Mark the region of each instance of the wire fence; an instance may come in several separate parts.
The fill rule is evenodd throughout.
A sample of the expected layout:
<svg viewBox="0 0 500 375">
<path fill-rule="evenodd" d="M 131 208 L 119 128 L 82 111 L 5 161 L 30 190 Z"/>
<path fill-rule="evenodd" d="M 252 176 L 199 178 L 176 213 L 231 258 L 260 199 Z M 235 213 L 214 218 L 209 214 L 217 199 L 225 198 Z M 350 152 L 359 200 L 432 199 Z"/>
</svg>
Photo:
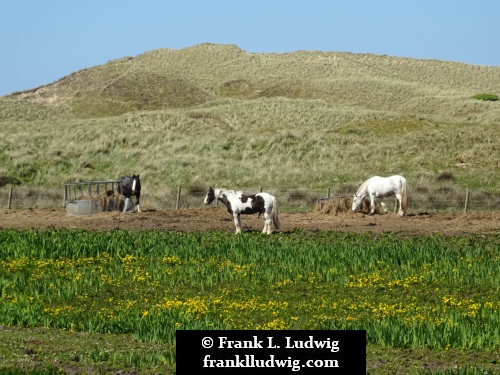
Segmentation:
<svg viewBox="0 0 500 375">
<path fill-rule="evenodd" d="M 500 193 L 495 193 L 461 189 L 449 187 L 439 187 L 434 190 L 419 188 L 409 194 L 408 199 L 408 213 L 414 213 L 444 211 L 500 211 Z M 247 194 L 255 194 L 263 191 L 276 195 L 281 211 L 321 211 L 332 205 L 336 207 L 336 212 L 351 209 L 353 191 L 336 191 L 332 188 L 280 187 L 271 188 L 257 187 L 238 188 Z M 6 186 L 0 188 L 0 207 L 7 209 L 21 209 L 54 208 L 64 207 L 66 198 L 64 188 L 58 189 L 32 188 L 14 186 L 10 187 Z M 141 210 L 170 210 L 203 207 L 203 201 L 206 193 L 205 189 L 177 186 L 163 187 L 161 191 L 150 191 L 143 187 L 141 194 Z M 396 205 L 395 197 L 388 197 L 385 201 L 389 210 Z"/>
</svg>

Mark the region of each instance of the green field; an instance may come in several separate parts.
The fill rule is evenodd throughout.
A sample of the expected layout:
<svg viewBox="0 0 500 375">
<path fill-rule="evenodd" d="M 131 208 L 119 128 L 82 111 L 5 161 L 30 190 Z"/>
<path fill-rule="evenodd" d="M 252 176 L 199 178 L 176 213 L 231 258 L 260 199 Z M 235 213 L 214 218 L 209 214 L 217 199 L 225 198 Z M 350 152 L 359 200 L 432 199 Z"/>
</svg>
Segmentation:
<svg viewBox="0 0 500 375">
<path fill-rule="evenodd" d="M 498 277 L 500 266 L 500 235 L 458 237 L 351 234 L 332 232 L 309 233 L 299 230 L 269 237 L 254 232 L 233 237 L 221 232 L 172 233 L 111 231 L 95 232 L 78 230 L 36 231 L 2 230 L 0 236 L 0 373 L 19 374 L 44 367 L 47 373 L 111 373 L 125 368 L 140 373 L 175 374 L 175 333 L 177 329 L 248 329 L 269 330 L 292 329 L 362 329 L 367 331 L 367 374 L 491 374 L 500 372 L 500 285 Z"/>
</svg>

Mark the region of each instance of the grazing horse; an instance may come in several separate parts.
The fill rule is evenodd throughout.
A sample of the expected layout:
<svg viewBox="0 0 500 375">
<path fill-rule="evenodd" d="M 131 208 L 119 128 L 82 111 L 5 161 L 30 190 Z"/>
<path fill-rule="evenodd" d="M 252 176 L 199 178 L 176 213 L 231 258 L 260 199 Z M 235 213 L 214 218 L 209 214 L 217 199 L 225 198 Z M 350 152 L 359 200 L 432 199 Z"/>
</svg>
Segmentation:
<svg viewBox="0 0 500 375">
<path fill-rule="evenodd" d="M 204 200 L 204 204 L 208 205 L 217 198 L 219 200 L 226 205 L 228 211 L 233 217 L 236 229 L 236 234 L 241 233 L 241 227 L 240 214 L 252 214 L 259 213 L 259 217 L 263 212 L 265 219 L 265 223 L 262 233 L 272 234 L 272 225 L 278 230 L 280 225 L 279 220 L 278 204 L 275 197 L 267 193 L 263 192 L 253 195 L 246 195 L 239 191 L 230 190 L 210 187 Z"/>
<path fill-rule="evenodd" d="M 118 193 L 122 195 L 127 198 L 131 198 L 132 195 L 136 197 L 135 209 L 139 212 L 141 212 L 139 204 L 140 204 L 141 183 L 140 180 L 139 175 L 134 175 L 130 176 L 123 176 L 116 179 L 122 183 L 118 185 Z"/>
<path fill-rule="evenodd" d="M 379 198 L 381 204 L 385 214 L 387 211 L 383 198 L 395 195 L 399 204 L 399 208 L 398 215 L 403 216 L 406 214 L 407 208 L 407 193 L 408 187 L 407 180 L 403 177 L 398 175 L 394 175 L 389 177 L 384 177 L 374 176 L 364 182 L 355 194 L 353 198 L 352 211 L 357 212 L 365 197 L 368 197 L 370 201 L 370 215 L 375 213 L 375 200 Z"/>
</svg>

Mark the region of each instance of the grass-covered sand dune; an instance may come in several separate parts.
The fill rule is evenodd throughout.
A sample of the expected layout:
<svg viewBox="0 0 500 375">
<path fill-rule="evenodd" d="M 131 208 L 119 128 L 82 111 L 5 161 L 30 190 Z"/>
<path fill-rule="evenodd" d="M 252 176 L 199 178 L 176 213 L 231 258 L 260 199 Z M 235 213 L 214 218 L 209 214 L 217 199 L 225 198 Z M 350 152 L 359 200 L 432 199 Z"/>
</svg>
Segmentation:
<svg viewBox="0 0 500 375">
<path fill-rule="evenodd" d="M 60 188 L 64 182 L 112 179 L 124 174 L 138 173 L 150 193 L 162 195 L 162 185 L 206 188 L 207 184 L 230 187 L 309 187 L 351 190 L 371 175 L 404 174 L 413 188 L 429 189 L 444 182 L 458 189 L 472 189 L 497 192 L 499 179 L 500 101 L 475 99 L 478 94 L 500 95 L 500 67 L 485 67 L 452 62 L 337 52 L 302 51 L 279 54 L 252 54 L 232 45 L 203 44 L 180 50 L 163 49 L 150 51 L 135 57 L 125 57 L 74 73 L 48 85 L 0 98 L 0 180 L 3 184 L 18 184 L 31 187 Z"/>
<path fill-rule="evenodd" d="M 498 193 L 500 128 L 500 67 L 482 67 L 450 62 L 347 53 L 307 51 L 281 54 L 251 54 L 235 46 L 204 44 L 181 50 L 159 49 L 76 72 L 53 83 L 0 98 L 0 195 L 13 185 L 17 190 L 62 192 L 63 182 L 113 179 L 124 174 L 139 173 L 148 202 L 158 202 L 177 185 L 196 191 L 209 185 L 303 193 L 316 189 L 352 193 L 363 180 L 373 175 L 403 174 L 409 180 L 411 196 L 462 193 L 467 189 Z M 43 231 L 0 230 L 4 246 L 0 248 L 0 309 L 1 373 L 19 374 L 31 371 L 47 374 L 82 371 L 156 373 L 174 373 L 174 329 L 367 329 L 367 373 L 422 374 L 492 374 L 498 371 L 498 281 L 493 275 L 498 262 L 498 235 L 415 236 L 295 230 L 265 238 L 252 232 L 233 237 L 219 231 L 184 232 L 54 229 Z"/>
</svg>

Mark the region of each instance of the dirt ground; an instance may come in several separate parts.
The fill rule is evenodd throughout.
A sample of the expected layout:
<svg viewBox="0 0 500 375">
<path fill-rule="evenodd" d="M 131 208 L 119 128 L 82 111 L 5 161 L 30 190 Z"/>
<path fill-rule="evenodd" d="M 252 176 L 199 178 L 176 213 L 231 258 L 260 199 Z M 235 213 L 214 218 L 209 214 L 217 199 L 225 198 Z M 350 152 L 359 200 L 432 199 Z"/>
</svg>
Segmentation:
<svg viewBox="0 0 500 375">
<path fill-rule="evenodd" d="M 12 228 L 21 229 L 47 229 L 78 228 L 92 230 L 132 230 L 184 231 L 207 230 L 223 230 L 234 233 L 235 228 L 232 217 L 224 207 L 205 207 L 207 208 L 156 211 L 150 210 L 140 213 L 107 212 L 90 215 L 68 216 L 64 208 L 52 209 L 0 210 L 0 229 Z M 345 212 L 336 214 L 315 212 L 292 213 L 280 212 L 281 232 L 289 232 L 299 228 L 309 231 L 335 230 L 353 232 L 401 232 L 413 235 L 440 233 L 446 235 L 456 235 L 474 233 L 484 234 L 500 232 L 500 212 L 436 213 L 421 213 L 400 217 L 393 213 L 382 215 L 377 214 L 372 216 L 360 213 Z M 259 219 L 257 215 L 242 215 L 241 219 L 243 231 L 261 231 L 263 227 L 263 216 Z"/>
</svg>

